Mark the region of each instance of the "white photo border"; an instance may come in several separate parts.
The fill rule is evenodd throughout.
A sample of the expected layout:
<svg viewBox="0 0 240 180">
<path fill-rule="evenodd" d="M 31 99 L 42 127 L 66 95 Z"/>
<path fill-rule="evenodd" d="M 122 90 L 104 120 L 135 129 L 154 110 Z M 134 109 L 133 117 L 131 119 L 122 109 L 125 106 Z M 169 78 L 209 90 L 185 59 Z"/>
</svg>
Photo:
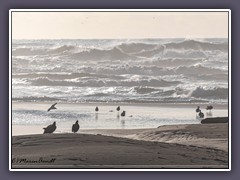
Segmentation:
<svg viewBox="0 0 240 180">
<path fill-rule="evenodd" d="M 9 171 L 231 171 L 231 151 L 232 153 L 231 146 L 231 10 L 229 9 L 10 9 L 9 12 Z M 55 169 L 47 168 L 12 168 L 12 13 L 14 12 L 228 12 L 228 95 L 229 93 L 228 100 L 228 115 L 229 119 L 228 128 L 228 168 L 220 169 L 197 169 L 199 168 L 193 169 L 194 168 L 188 169 L 175 168 L 169 169 L 166 168 L 162 169 L 145 169 L 143 168 L 139 169 L 135 168 L 131 169 L 130 168 L 116 169 L 117 168 L 109 169 L 100 168 L 92 169 L 94 168 L 89 169 L 61 168 L 53 168 Z"/>
</svg>

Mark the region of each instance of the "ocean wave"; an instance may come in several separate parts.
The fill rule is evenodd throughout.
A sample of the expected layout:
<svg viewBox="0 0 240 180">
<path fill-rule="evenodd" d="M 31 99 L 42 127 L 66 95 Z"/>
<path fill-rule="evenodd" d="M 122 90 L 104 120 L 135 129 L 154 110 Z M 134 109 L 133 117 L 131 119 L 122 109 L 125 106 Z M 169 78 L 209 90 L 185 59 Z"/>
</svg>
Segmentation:
<svg viewBox="0 0 240 180">
<path fill-rule="evenodd" d="M 165 50 L 162 56 L 162 58 L 189 58 L 194 59 L 198 58 L 196 59 L 205 58 L 206 60 L 207 56 L 203 51 L 195 50 L 191 50 L 191 49 L 189 50 Z"/>
<path fill-rule="evenodd" d="M 108 87 L 75 87 L 67 88 L 60 86 L 56 87 L 52 86 L 46 86 L 42 87 L 38 94 L 32 96 L 31 91 L 26 91 L 22 94 L 16 93 L 14 89 L 12 101 L 29 102 L 80 102 L 166 102 L 164 103 L 173 102 L 187 102 L 185 103 L 194 102 L 227 102 L 228 98 L 228 88 L 217 87 L 211 88 L 201 87 L 193 88 L 183 87 L 181 88 L 177 86 L 167 87 L 158 87 L 142 86 L 128 87 L 124 86 Z M 31 89 L 31 87 L 28 88 Z M 33 88 L 36 89 L 36 87 Z"/>
<path fill-rule="evenodd" d="M 133 53 L 138 53 L 146 51 L 149 51 L 155 49 L 157 45 L 155 44 L 138 43 L 133 43 L 135 42 L 131 43 L 124 43 L 120 45 L 116 46 L 123 51 L 123 52 L 132 54 Z"/>
<path fill-rule="evenodd" d="M 228 75 L 227 73 L 223 74 L 219 74 L 218 73 L 214 74 L 191 74 L 191 77 L 194 77 L 195 80 L 200 81 L 207 81 L 205 82 L 212 81 L 223 82 L 227 82 L 228 80 Z"/>
<path fill-rule="evenodd" d="M 119 76 L 109 75 L 105 74 L 87 73 L 16 73 L 11 76 L 15 79 L 20 79 L 22 78 L 27 79 L 25 78 L 30 79 L 43 78 L 47 78 L 53 80 L 65 80 L 69 79 L 84 78 L 105 78 L 118 79 L 123 79 L 123 77 Z"/>
<path fill-rule="evenodd" d="M 86 80 L 79 78 L 68 80 L 54 80 L 47 78 L 41 78 L 43 77 L 39 78 L 28 80 L 32 84 L 30 85 L 39 86 L 69 86 L 88 87 L 102 87 L 123 86 L 127 87 L 136 86 L 142 86 L 161 87 L 165 87 L 170 86 L 177 85 L 181 83 L 180 81 L 168 81 L 160 79 L 161 80 L 155 79 L 134 79 L 120 80 L 100 79 L 88 79 Z"/>
<path fill-rule="evenodd" d="M 185 66 L 185 65 L 177 67 L 164 67 L 164 63 L 163 61 L 163 66 L 161 66 L 161 62 L 159 62 L 160 66 L 151 65 L 150 61 L 148 65 L 139 65 L 139 62 L 135 65 L 128 64 L 116 65 L 107 66 L 101 67 L 83 67 L 81 70 L 85 72 L 92 72 L 90 73 L 96 72 L 100 74 L 111 74 L 115 75 L 130 74 L 139 75 L 156 76 L 175 75 L 184 74 L 188 75 L 189 74 L 226 74 L 227 72 L 226 70 L 209 67 L 207 67 L 200 65 L 201 64 L 195 65 Z"/>
<path fill-rule="evenodd" d="M 95 49 L 91 49 L 87 51 L 83 51 L 78 53 L 75 53 L 70 56 L 70 58 L 81 60 L 115 60 L 125 60 L 136 59 L 136 57 L 125 53 L 120 49 L 116 47 L 113 48 L 108 50 Z"/>
<path fill-rule="evenodd" d="M 23 97 L 13 97 L 12 100 L 15 101 L 34 101 L 32 102 L 40 101 L 44 101 L 42 102 L 47 101 L 52 101 L 57 102 L 55 101 L 60 101 L 63 99 L 50 97 L 44 96 L 40 97 L 32 96 L 25 96 Z"/>
<path fill-rule="evenodd" d="M 60 54 L 68 52 L 76 48 L 75 46 L 68 45 L 64 45 L 62 46 L 48 50 L 47 53 L 54 54 Z"/>
<path fill-rule="evenodd" d="M 12 50 L 12 55 L 15 56 L 31 56 L 42 55 L 46 55 L 47 52 L 43 49 L 39 49 L 27 48 L 18 48 L 14 50 Z"/>
<path fill-rule="evenodd" d="M 133 55 L 141 58 L 146 57 L 144 58 L 154 57 L 154 56 L 162 54 L 164 50 L 164 46 L 160 44 L 155 44 L 137 43 L 131 43 L 127 44 L 127 43 L 120 44 L 122 45 L 117 46 L 120 50 L 127 54 Z"/>
<path fill-rule="evenodd" d="M 154 88 L 150 87 L 138 86 L 137 87 L 133 87 L 132 90 L 132 92 L 136 92 L 138 94 L 148 94 L 154 92 L 159 92 L 159 89 Z"/>
<path fill-rule="evenodd" d="M 120 44 L 118 43 L 113 43 L 112 46 L 105 47 L 99 48 L 102 46 L 94 46 L 94 43 L 92 41 L 92 45 L 76 44 L 71 45 L 57 42 L 57 46 L 53 42 L 52 46 L 48 46 L 44 47 L 44 43 L 42 46 L 32 44 L 27 44 L 24 46 L 14 46 L 14 49 L 12 49 L 12 56 L 25 56 L 48 55 L 69 55 L 70 58 L 88 60 L 94 60 L 109 59 L 113 60 L 118 59 L 134 59 L 143 57 L 147 58 L 162 54 L 164 52 L 165 57 L 195 57 L 204 57 L 204 51 L 211 51 L 228 52 L 228 43 L 215 43 L 205 42 L 194 40 L 185 40 L 181 42 L 158 43 L 154 42 L 155 43 L 125 42 Z M 180 50 L 185 52 L 176 54 Z M 108 43 L 104 41 L 101 43 Z"/>
<path fill-rule="evenodd" d="M 202 87 L 197 87 L 197 88 L 190 92 L 189 96 L 197 98 L 212 99 L 228 99 L 228 88 L 225 88 L 215 87 L 211 89 L 205 89 Z"/>
<path fill-rule="evenodd" d="M 214 68 L 210 67 L 205 67 L 201 65 L 197 65 L 195 66 L 181 66 L 177 68 L 175 68 L 176 75 L 177 74 L 205 74 L 203 75 L 210 74 L 223 74 L 227 73 L 227 72 L 221 69 Z"/>
<path fill-rule="evenodd" d="M 71 52 L 71 50 L 75 49 L 75 46 L 72 46 L 65 45 L 58 47 L 54 48 L 50 48 L 28 47 L 22 47 L 14 49 L 13 48 L 12 55 L 15 56 L 31 56 L 42 55 L 46 55 L 63 54 L 69 52 Z"/>
<path fill-rule="evenodd" d="M 38 78 L 47 78 L 51 80 L 63 80 L 80 78 L 84 79 L 103 79 L 124 80 L 124 74 L 128 74 L 132 76 L 134 75 L 149 76 L 156 76 L 179 75 L 185 75 L 187 76 L 196 74 L 201 75 L 215 75 L 220 74 L 219 78 L 228 73 L 227 69 L 220 69 L 216 67 L 214 68 L 210 66 L 208 67 L 200 64 L 196 64 L 196 61 L 186 60 L 181 61 L 181 60 L 161 60 L 157 61 L 146 61 L 142 64 L 138 63 L 134 64 L 127 64 L 129 63 L 121 64 L 114 64 L 93 66 L 89 65 L 90 66 L 79 66 L 75 67 L 77 72 L 73 73 L 63 73 L 67 71 L 67 66 L 61 67 L 52 66 L 47 69 L 43 67 L 41 68 L 43 72 L 39 73 L 34 73 L 34 69 L 28 73 L 21 73 L 17 70 L 14 70 L 13 78 L 25 78 L 29 79 Z M 176 66 L 172 65 L 176 63 Z M 52 73 L 47 72 L 51 71 Z"/>
<path fill-rule="evenodd" d="M 211 41 L 175 39 L 159 39 L 149 40 L 145 39 L 137 40 L 54 40 L 22 41 L 14 45 L 12 50 L 13 54 L 12 61 L 12 83 L 14 100 L 21 101 L 67 101 L 72 102 L 79 101 L 108 102 L 106 101 L 153 102 L 175 102 L 179 101 L 192 102 L 210 101 L 219 102 L 227 102 L 226 97 L 228 97 L 228 49 L 227 38 L 223 41 Z"/>
<path fill-rule="evenodd" d="M 199 63 L 200 63 L 206 60 L 201 58 L 199 59 L 183 58 L 156 58 L 158 59 L 150 60 L 146 60 L 141 62 L 142 64 L 147 66 L 152 65 L 154 65 L 160 67 L 171 67 L 188 66 L 195 65 L 197 61 Z"/>
<path fill-rule="evenodd" d="M 228 44 L 226 43 L 217 43 L 203 42 L 195 40 L 184 40 L 186 41 L 176 43 L 172 42 L 172 43 L 165 44 L 165 47 L 168 49 L 190 49 L 197 50 L 210 51 L 214 51 L 218 50 L 220 51 L 227 52 L 228 50 Z"/>
</svg>

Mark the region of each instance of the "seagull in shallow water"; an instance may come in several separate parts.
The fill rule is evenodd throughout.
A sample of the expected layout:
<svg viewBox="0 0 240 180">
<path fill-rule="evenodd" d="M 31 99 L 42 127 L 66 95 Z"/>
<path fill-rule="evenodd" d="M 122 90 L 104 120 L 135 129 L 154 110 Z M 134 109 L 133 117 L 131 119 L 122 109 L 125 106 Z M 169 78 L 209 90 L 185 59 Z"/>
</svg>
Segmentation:
<svg viewBox="0 0 240 180">
<path fill-rule="evenodd" d="M 124 117 L 126 113 L 126 111 L 123 111 L 121 114 L 122 117 Z"/>
<path fill-rule="evenodd" d="M 211 105 L 209 106 L 208 107 L 207 105 L 206 110 L 212 110 L 213 108 L 213 106 Z"/>
<path fill-rule="evenodd" d="M 200 118 L 204 118 L 204 113 L 200 112 L 202 111 L 200 109 L 199 116 Z"/>
<path fill-rule="evenodd" d="M 197 113 L 201 111 L 200 109 L 200 106 L 198 106 L 196 110 L 196 114 Z"/>
<path fill-rule="evenodd" d="M 58 103 L 54 103 L 47 111 L 49 111 L 53 109 L 58 109 L 54 106 Z"/>
<path fill-rule="evenodd" d="M 99 110 L 98 105 L 95 109 L 96 112 L 100 111 Z"/>
<path fill-rule="evenodd" d="M 56 122 L 54 122 L 54 123 L 50 125 L 45 128 L 43 128 L 44 130 L 43 134 L 49 133 L 47 134 L 49 134 L 53 133 L 56 129 L 57 127 L 56 126 Z"/>
<path fill-rule="evenodd" d="M 118 106 L 116 110 L 119 111 L 120 111 L 120 106 Z"/>
<path fill-rule="evenodd" d="M 79 130 L 80 127 L 78 123 L 78 119 L 75 123 L 75 124 L 72 125 L 72 132 L 75 133 Z"/>
</svg>

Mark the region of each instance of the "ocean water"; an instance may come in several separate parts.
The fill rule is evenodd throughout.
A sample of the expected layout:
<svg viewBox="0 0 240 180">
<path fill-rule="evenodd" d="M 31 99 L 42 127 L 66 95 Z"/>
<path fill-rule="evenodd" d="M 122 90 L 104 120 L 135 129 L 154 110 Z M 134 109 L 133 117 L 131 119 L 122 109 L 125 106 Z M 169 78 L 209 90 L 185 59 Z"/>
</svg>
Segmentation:
<svg viewBox="0 0 240 180">
<path fill-rule="evenodd" d="M 228 105 L 228 99 L 228 56 L 228 39 L 116 39 L 84 40 L 78 39 L 76 40 L 13 40 L 12 45 L 12 98 L 13 102 L 23 103 L 27 102 L 38 103 L 54 102 L 63 103 L 129 103 L 152 104 L 156 103 L 171 104 L 219 104 Z M 13 122 L 17 124 L 23 116 L 36 113 L 17 110 L 13 108 Z"/>
<path fill-rule="evenodd" d="M 80 104 L 76 103 L 60 103 L 56 105 L 57 109 L 47 112 L 47 110 L 51 105 L 50 103 L 16 102 L 13 105 L 12 122 L 13 128 L 13 134 L 17 135 L 26 134 L 39 134 L 43 133 L 43 128 L 51 124 L 55 121 L 57 125 L 56 133 L 70 133 L 72 125 L 78 120 L 80 125 L 80 133 L 82 129 L 131 129 L 152 128 L 156 128 L 163 125 L 190 124 L 200 124 L 202 119 L 198 117 L 195 111 L 196 107 L 195 105 L 163 105 L 165 104 L 158 105 L 154 104 L 150 105 L 141 104 L 121 104 L 121 109 L 119 113 L 116 109 L 119 104 L 113 104 L 101 103 L 95 104 L 84 103 Z M 203 104 L 201 108 L 206 117 L 219 117 L 228 116 L 228 111 L 226 106 L 215 106 L 213 110 L 209 111 L 206 110 Z M 124 118 L 120 115 L 123 110 L 127 112 Z M 95 111 L 96 104 L 99 108 L 98 114 Z M 20 132 L 18 127 L 24 127 Z"/>
</svg>

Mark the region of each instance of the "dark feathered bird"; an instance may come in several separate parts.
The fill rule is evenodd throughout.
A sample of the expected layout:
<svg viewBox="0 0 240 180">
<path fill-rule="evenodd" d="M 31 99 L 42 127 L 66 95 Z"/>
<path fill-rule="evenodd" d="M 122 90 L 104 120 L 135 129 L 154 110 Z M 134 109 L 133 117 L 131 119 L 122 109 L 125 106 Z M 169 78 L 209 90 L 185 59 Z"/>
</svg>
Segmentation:
<svg viewBox="0 0 240 180">
<path fill-rule="evenodd" d="M 54 106 L 58 103 L 54 103 L 47 111 L 49 111 L 53 109 L 58 109 Z"/>
<path fill-rule="evenodd" d="M 126 111 L 123 111 L 121 114 L 122 117 L 124 117 L 126 113 Z"/>
<path fill-rule="evenodd" d="M 97 108 L 96 106 L 95 111 L 98 112 L 99 110 L 98 106 Z"/>
<path fill-rule="evenodd" d="M 75 133 L 79 130 L 80 127 L 78 123 L 78 119 L 75 123 L 75 124 L 72 125 L 72 132 Z"/>
<path fill-rule="evenodd" d="M 196 110 L 196 113 L 200 112 L 200 106 L 198 106 Z"/>
<path fill-rule="evenodd" d="M 54 123 L 50 125 L 45 128 L 43 128 L 44 130 L 43 134 L 49 133 L 49 134 L 54 132 L 56 129 L 56 122 L 54 122 Z"/>
<path fill-rule="evenodd" d="M 212 110 L 213 108 L 213 106 L 211 105 L 209 106 L 208 107 L 207 105 L 206 110 Z"/>
<path fill-rule="evenodd" d="M 115 109 L 118 111 L 120 111 L 120 106 L 119 106 Z"/>
<path fill-rule="evenodd" d="M 202 111 L 200 109 L 199 116 L 200 118 L 204 118 L 204 113 L 200 112 Z"/>
</svg>

